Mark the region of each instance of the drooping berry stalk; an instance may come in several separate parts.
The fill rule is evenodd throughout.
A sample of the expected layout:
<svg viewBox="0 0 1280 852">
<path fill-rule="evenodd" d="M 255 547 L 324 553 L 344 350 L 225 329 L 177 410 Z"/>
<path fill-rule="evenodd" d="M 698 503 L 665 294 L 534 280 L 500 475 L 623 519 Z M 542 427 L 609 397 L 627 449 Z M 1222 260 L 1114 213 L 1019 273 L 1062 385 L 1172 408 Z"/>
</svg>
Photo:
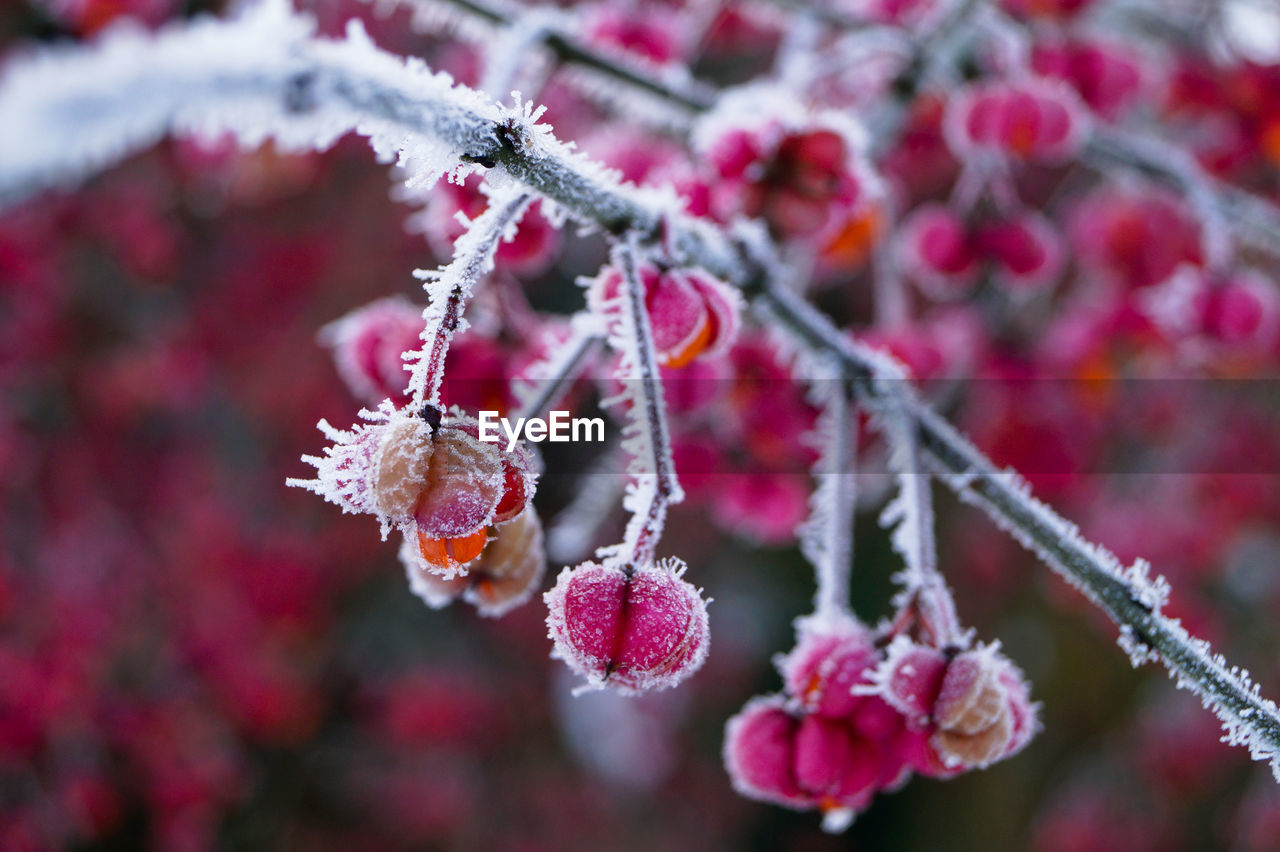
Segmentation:
<svg viewBox="0 0 1280 852">
<path fill-rule="evenodd" d="M 590 70 L 656 97 L 684 111 L 695 113 L 709 109 L 715 102 L 715 92 L 703 84 L 685 77 L 658 78 L 648 69 L 621 59 L 615 53 L 607 53 L 575 37 L 565 29 L 549 25 L 540 32 L 539 41 L 561 61 Z M 509 28 L 516 24 L 522 10 L 491 0 L 396 0 L 414 9 L 447 6 L 499 28 Z"/>
<path fill-rule="evenodd" d="M 890 444 L 889 465 L 898 480 L 899 494 L 884 508 L 880 524 L 892 529 L 891 540 L 907 566 L 897 577 L 903 588 L 894 601 L 900 616 L 914 612 L 927 641 L 937 647 L 951 646 L 964 647 L 968 644 L 957 614 L 953 598 L 944 578 L 938 569 L 931 490 L 932 478 L 922 465 L 919 452 L 919 426 L 899 399 L 887 407 L 882 417 L 883 430 Z M 905 374 L 882 377 L 877 381 L 906 383 Z"/>
<path fill-rule="evenodd" d="M 621 546 L 632 562 L 645 565 L 653 561 L 655 548 L 661 536 L 669 505 L 682 502 L 684 495 L 676 475 L 671 453 L 670 435 L 652 330 L 637 258 L 639 251 L 635 234 L 630 234 L 615 248 L 614 259 L 622 272 L 622 311 L 611 342 L 622 355 L 618 375 L 625 385 L 621 401 L 631 407 L 623 430 L 624 444 L 634 453 L 630 469 L 635 480 L 625 502 L 632 514 Z"/>
<path fill-rule="evenodd" d="M 516 418 L 530 418 L 542 415 L 561 397 L 605 338 L 606 332 L 598 316 L 582 311 L 571 319 L 569 337 L 548 351 L 542 360 L 530 365 L 513 383 L 513 394 L 520 404 Z"/>
<path fill-rule="evenodd" d="M 449 345 L 457 332 L 465 329 L 464 311 L 466 302 L 479 279 L 492 270 L 498 243 L 511 231 L 533 199 L 529 192 L 507 191 L 491 196 L 487 209 L 473 221 L 455 243 L 455 255 L 450 263 L 438 270 L 415 270 L 415 276 L 423 281 L 430 300 L 422 314 L 426 323 L 421 338 L 424 347 L 419 351 L 405 353 L 405 358 L 412 363 L 409 391 L 414 409 L 427 405 L 440 408 L 440 392 Z"/>
<path fill-rule="evenodd" d="M 853 554 L 853 524 L 857 501 L 857 426 L 851 388 L 843 370 L 827 362 L 814 383 L 817 397 L 821 398 L 823 409 L 816 432 L 822 451 L 814 471 L 818 484 L 810 499 L 811 513 L 800 531 L 801 549 L 814 567 L 816 580 L 814 614 L 817 619 L 834 622 L 850 615 L 849 599 Z"/>
</svg>

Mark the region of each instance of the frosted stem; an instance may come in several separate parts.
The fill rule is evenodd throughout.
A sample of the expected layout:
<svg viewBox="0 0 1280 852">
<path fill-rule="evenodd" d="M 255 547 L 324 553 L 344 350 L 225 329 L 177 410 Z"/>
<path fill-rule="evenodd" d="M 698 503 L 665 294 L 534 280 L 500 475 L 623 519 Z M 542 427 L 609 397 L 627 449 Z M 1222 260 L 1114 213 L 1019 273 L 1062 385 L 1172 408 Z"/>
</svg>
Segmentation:
<svg viewBox="0 0 1280 852">
<path fill-rule="evenodd" d="M 619 376 L 628 387 L 623 396 L 630 407 L 623 435 L 636 451 L 633 461 L 634 485 L 627 502 L 632 515 L 624 537 L 623 548 L 632 563 L 645 564 L 651 562 L 665 522 L 668 505 L 682 501 L 683 495 L 672 462 L 663 390 L 645 297 L 645 290 L 638 268 L 638 248 L 635 235 L 629 235 L 615 250 L 615 260 L 622 270 L 623 282 L 620 341 L 615 344 L 623 355 Z M 645 464 L 652 464 L 652 471 L 644 469 Z"/>
<path fill-rule="evenodd" d="M 815 381 L 824 405 L 817 431 L 823 449 L 814 472 L 819 484 L 811 498 L 811 513 L 801 530 L 802 549 L 815 568 L 816 584 L 813 613 L 821 620 L 835 619 L 848 614 L 850 586 L 853 558 L 853 526 L 857 500 L 857 426 L 851 388 L 842 371 L 829 363 Z"/>
<path fill-rule="evenodd" d="M 924 470 L 919 457 L 919 422 L 905 409 L 903 394 L 894 394 L 894 401 L 882 407 L 884 432 L 890 445 L 889 466 L 898 480 L 899 494 L 885 507 L 880 523 L 892 529 L 891 540 L 907 567 L 897 578 L 904 588 L 894 601 L 900 612 L 914 611 L 927 640 L 936 646 L 967 645 L 951 592 L 938 569 L 930 477 Z M 907 382 L 903 373 L 896 376 L 883 376 L 877 381 Z"/>
<path fill-rule="evenodd" d="M 1230 189 L 1205 173 L 1192 155 L 1160 140 L 1117 128 L 1097 127 L 1091 133 L 1084 155 L 1085 159 L 1103 165 L 1119 165 L 1165 183 L 1183 194 L 1199 217 L 1201 225 L 1201 242 L 1206 266 L 1219 270 L 1230 263 L 1233 233 L 1248 244 L 1274 254 L 1280 253 L 1280 214 L 1273 206 L 1240 190 Z"/>
<path fill-rule="evenodd" d="M 421 337 L 423 345 L 420 350 L 407 352 L 403 356 L 413 364 L 409 386 L 415 409 L 427 405 L 440 408 L 440 392 L 448 350 L 454 335 L 465 328 L 463 314 L 466 302 L 479 280 L 493 269 L 495 253 L 500 242 L 516 226 L 532 198 L 528 192 L 508 192 L 491 197 L 487 208 L 455 241 L 455 257 L 449 264 L 437 270 L 417 270 L 414 275 L 423 280 L 430 301 L 423 312 L 425 324 Z"/>
<path fill-rule="evenodd" d="M 563 28 L 551 28 L 544 32 L 541 42 L 560 61 L 591 70 L 661 99 L 692 114 L 708 110 L 715 103 L 715 91 L 696 81 L 661 79 L 638 63 L 628 62 L 615 55 L 602 51 L 574 36 Z M 497 27 L 509 27 L 519 19 L 521 12 L 518 8 L 488 0 L 394 0 L 404 5 L 415 6 L 440 4 L 453 7 L 460 11 Z"/>
<path fill-rule="evenodd" d="M 548 352 L 545 358 L 529 367 L 515 389 L 519 407 L 516 418 L 528 418 L 541 416 L 558 400 L 605 337 L 605 332 L 594 315 L 584 312 L 573 317 L 569 338 Z"/>
</svg>

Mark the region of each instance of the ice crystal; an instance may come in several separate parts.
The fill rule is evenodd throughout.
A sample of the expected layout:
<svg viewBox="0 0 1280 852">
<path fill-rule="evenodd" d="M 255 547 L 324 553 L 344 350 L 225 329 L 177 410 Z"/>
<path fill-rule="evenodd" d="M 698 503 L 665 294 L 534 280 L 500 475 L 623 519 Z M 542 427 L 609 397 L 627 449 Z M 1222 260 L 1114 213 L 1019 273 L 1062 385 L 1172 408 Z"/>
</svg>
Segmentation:
<svg viewBox="0 0 1280 852">
<path fill-rule="evenodd" d="M 444 361 L 452 337 L 468 327 L 462 311 L 478 281 L 493 269 L 495 253 L 500 241 L 512 239 L 521 217 L 532 199 L 531 194 L 514 190 L 504 190 L 491 196 L 486 210 L 472 222 L 466 222 L 466 228 L 455 242 L 453 261 L 438 270 L 415 270 L 414 275 L 424 282 L 429 301 L 423 312 L 425 324 L 421 337 L 423 344 L 421 351 L 404 353 L 411 365 L 408 389 L 416 407 L 427 404 L 439 407 L 440 380 L 443 376 Z"/>
</svg>

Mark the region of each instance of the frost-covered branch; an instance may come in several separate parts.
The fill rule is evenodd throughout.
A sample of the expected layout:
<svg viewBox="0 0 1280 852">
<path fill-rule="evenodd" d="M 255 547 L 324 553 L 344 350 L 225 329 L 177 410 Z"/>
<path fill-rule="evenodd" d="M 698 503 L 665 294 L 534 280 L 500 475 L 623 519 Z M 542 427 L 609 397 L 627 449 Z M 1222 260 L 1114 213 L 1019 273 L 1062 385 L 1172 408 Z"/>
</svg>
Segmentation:
<svg viewBox="0 0 1280 852">
<path fill-rule="evenodd" d="M 466 303 L 479 280 L 494 268 L 494 256 L 500 242 L 510 237 L 533 196 L 526 192 L 508 190 L 491 196 L 486 210 L 467 226 L 454 245 L 455 257 L 448 265 L 436 270 L 415 270 L 415 276 L 423 281 L 430 300 L 423 312 L 425 324 L 421 337 L 423 345 L 420 350 L 405 353 L 403 357 L 412 364 L 409 388 L 415 409 L 425 405 L 440 408 L 440 392 L 448 349 L 455 334 L 466 329 L 466 321 L 462 316 Z"/>
<path fill-rule="evenodd" d="M 1182 686 L 1192 689 L 1225 721 L 1230 742 L 1248 745 L 1254 757 L 1268 760 L 1280 776 L 1280 711 L 1248 679 L 1161 612 L 1166 587 L 1147 578 L 1143 563 L 1124 569 L 1111 553 L 1084 540 L 1076 528 L 1032 497 L 1017 474 L 1001 471 L 920 401 L 904 382 L 878 382 L 892 363 L 841 333 L 826 317 L 782 284 L 773 246 L 754 232 L 725 230 L 683 214 L 671 196 L 622 186 L 616 176 L 558 142 L 528 108 L 505 109 L 423 67 L 379 51 L 357 27 L 339 42 L 314 39 L 310 22 L 274 1 L 228 24 L 205 21 L 150 37 L 117 32 L 95 48 L 75 52 L 57 51 L 11 66 L 0 88 L 0 124 L 9 130 L 0 140 L 0 200 L 11 201 L 42 187 L 72 182 L 175 130 L 234 131 L 250 145 L 272 136 L 287 144 L 323 147 L 350 130 L 365 136 L 383 160 L 399 160 L 412 182 L 428 183 L 443 174 L 476 165 L 488 167 L 491 185 L 513 178 L 581 221 L 639 242 L 656 240 L 660 232 L 673 264 L 702 267 L 740 289 L 805 348 L 837 360 L 859 389 L 861 403 L 871 408 L 896 405 L 916 423 L 924 457 L 954 490 L 986 509 L 998 523 L 1076 585 L 1120 626 L 1123 640 L 1137 662 L 1158 656 Z M 656 370 L 649 378 L 660 393 Z M 622 259 L 634 265 L 632 249 Z"/>
<path fill-rule="evenodd" d="M 621 356 L 617 374 L 624 386 L 623 392 L 608 402 L 624 405 L 623 447 L 633 456 L 628 468 L 633 478 L 623 504 L 631 512 L 620 554 L 630 563 L 640 565 L 651 563 L 664 526 L 669 505 L 681 502 L 685 496 L 677 478 L 671 451 L 663 389 L 638 260 L 639 251 L 635 235 L 629 235 L 616 249 L 614 258 L 622 273 L 619 320 L 611 329 L 609 343 Z"/>
<path fill-rule="evenodd" d="M 778 283 L 768 283 L 758 298 L 764 309 L 806 348 L 836 354 L 858 380 L 863 402 L 874 409 L 898 405 L 916 424 L 925 461 L 963 498 L 983 508 L 998 525 L 1044 561 L 1103 610 L 1120 627 L 1120 642 L 1135 663 L 1160 660 L 1180 687 L 1194 691 L 1221 720 L 1229 743 L 1247 746 L 1255 759 L 1268 761 L 1280 781 L 1280 711 L 1274 702 L 1263 697 L 1246 672 L 1230 665 L 1204 641 L 1188 634 L 1181 624 L 1160 612 L 1169 588 L 1163 577 L 1149 578 L 1147 564 L 1140 561 L 1126 568 L 1107 550 L 1082 538 L 1077 527 L 1034 498 L 1018 474 L 1001 470 L 927 406 L 920 402 L 905 382 L 874 381 L 877 376 L 893 375 L 892 362 L 842 335 L 809 304 Z"/>
<path fill-rule="evenodd" d="M 558 60 L 596 73 L 658 98 L 692 114 L 710 109 L 715 101 L 715 92 L 710 87 L 686 77 L 661 76 L 639 63 L 599 49 L 574 36 L 568 26 L 557 27 L 548 25 L 541 31 L 539 40 Z M 373 0 L 383 6 L 405 5 L 429 20 L 437 13 L 450 8 L 460 14 L 474 18 L 496 28 L 508 29 L 519 22 L 523 11 L 513 6 L 490 0 Z"/>
</svg>

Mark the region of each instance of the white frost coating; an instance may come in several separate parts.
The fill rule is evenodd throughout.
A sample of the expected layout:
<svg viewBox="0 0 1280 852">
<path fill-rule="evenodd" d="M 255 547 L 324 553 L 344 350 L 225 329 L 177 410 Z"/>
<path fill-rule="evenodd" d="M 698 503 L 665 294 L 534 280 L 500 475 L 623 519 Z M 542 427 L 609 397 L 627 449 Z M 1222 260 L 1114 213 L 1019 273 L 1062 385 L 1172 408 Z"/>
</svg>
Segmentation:
<svg viewBox="0 0 1280 852">
<path fill-rule="evenodd" d="M 802 552 L 815 568 L 816 585 L 814 613 L 816 618 L 836 620 L 847 613 L 853 553 L 853 523 L 857 500 L 857 426 L 847 380 L 837 365 L 828 359 L 818 363 L 811 384 L 810 400 L 822 407 L 815 434 L 820 453 L 813 472 L 819 483 L 810 497 L 810 515 L 798 530 Z"/>
<path fill-rule="evenodd" d="M 713 599 L 703 597 L 703 590 L 683 580 L 688 565 L 674 557 L 643 564 L 627 564 L 629 560 L 612 557 L 563 568 L 552 588 L 542 595 L 547 611 L 548 638 L 553 639 L 552 659 L 560 659 L 587 681 L 573 692 L 576 696 L 608 687 L 625 696 L 673 688 L 701 668 L 708 656 L 710 639 L 708 608 Z M 651 600 L 635 587 L 656 576 L 675 579 L 681 600 L 674 605 L 686 607 L 688 618 L 678 643 L 667 652 L 666 658 L 647 671 L 627 664 L 625 673 L 618 670 L 619 659 L 599 655 L 600 648 L 622 648 L 628 639 L 644 643 L 654 641 L 650 631 L 666 630 L 669 613 L 645 614 Z M 625 601 L 613 601 L 618 575 L 626 571 Z M 581 606 L 582 599 L 597 597 L 597 607 Z M 570 611 L 568 603 L 571 590 L 579 606 Z M 622 614 L 607 611 L 615 602 L 623 607 Z M 575 583 L 582 587 L 570 590 Z"/>
<path fill-rule="evenodd" d="M 531 59 L 534 49 L 552 33 L 560 31 L 563 27 L 564 13 L 557 9 L 537 7 L 523 9 L 513 15 L 509 24 L 498 30 L 494 36 L 486 41 L 484 53 L 484 72 L 480 87 L 484 91 L 499 100 L 509 93 L 515 80 L 522 79 L 527 82 L 531 80 L 528 74 L 520 75 L 521 68 Z M 531 78 L 537 81 L 541 76 Z"/>
<path fill-rule="evenodd" d="M 128 27 L 115 27 L 90 48 L 49 49 L 9 64 L 0 83 L 0 123 L 7 131 L 0 140 L 0 200 L 13 200 L 50 185 L 72 182 L 176 131 L 212 137 L 228 131 L 250 148 L 271 137 L 287 149 L 326 148 L 348 131 L 365 136 L 382 161 L 402 164 L 410 183 L 427 185 L 459 166 L 464 145 L 491 139 L 493 124 L 513 116 L 484 96 L 454 85 L 448 74 L 434 74 L 416 59 L 405 60 L 377 49 L 357 22 L 351 22 L 344 40 L 317 40 L 311 17 L 294 13 L 283 0 L 263 0 L 238 18 L 222 22 L 204 17 L 188 24 L 170 26 L 153 35 Z"/>
<path fill-rule="evenodd" d="M 637 251 L 633 239 L 614 252 L 614 262 L 623 274 L 618 296 L 601 304 L 604 317 L 618 317 L 608 324 L 608 343 L 620 356 L 616 375 L 623 387 L 621 393 L 601 402 L 602 406 L 619 407 L 624 418 L 621 447 L 630 457 L 627 470 L 632 479 L 623 498 L 623 508 L 631 514 L 622 543 L 599 550 L 600 558 L 616 557 L 644 564 L 650 561 L 664 526 L 667 506 L 682 502 L 684 494 L 676 476 L 670 445 L 663 390 L 645 298 L 644 286 L 639 277 Z"/>
<path fill-rule="evenodd" d="M 879 411 L 882 428 L 890 447 L 888 462 L 898 482 L 899 493 L 885 507 L 880 518 L 881 527 L 891 530 L 891 544 L 904 560 L 905 569 L 894 577 L 903 587 L 894 602 L 899 609 L 914 603 L 919 609 L 922 622 L 931 631 L 934 642 L 965 647 L 969 641 L 960 626 L 951 592 L 938 569 L 930 477 L 921 464 L 917 423 L 904 404 L 913 394 L 907 382 L 905 369 L 895 364 L 893 370 L 876 378 L 881 390 L 891 400 Z"/>
<path fill-rule="evenodd" d="M 424 328 L 421 335 L 422 348 L 404 353 L 403 358 L 411 364 L 408 390 L 412 397 L 414 411 L 426 404 L 440 407 L 440 384 L 444 371 L 444 361 L 453 336 L 468 327 L 462 312 L 478 281 L 494 269 L 494 256 L 500 242 L 514 237 L 519 221 L 532 199 L 532 194 L 511 189 L 491 193 L 487 209 L 472 222 L 466 222 L 467 227 L 454 243 L 454 258 L 449 264 L 436 270 L 414 270 L 415 277 L 422 281 L 428 297 L 428 305 L 423 309 Z"/>
<path fill-rule="evenodd" d="M 1094 603 L 1113 615 L 1120 625 L 1119 643 L 1135 666 L 1159 659 L 1178 686 L 1198 694 L 1204 706 L 1221 719 L 1225 743 L 1247 747 L 1252 759 L 1269 762 L 1274 778 L 1280 781 L 1280 709 L 1272 700 L 1264 698 L 1246 670 L 1230 665 L 1203 640 L 1190 635 L 1178 620 L 1164 615 L 1162 609 L 1169 596 L 1169 583 L 1161 576 L 1152 577 L 1144 560 L 1125 568 L 1111 552 L 1084 539 L 1077 528 L 1032 496 L 1026 483 L 1015 471 L 997 471 L 969 442 L 933 412 L 920 405 L 914 415 L 961 453 L 968 468 L 962 475 L 942 471 L 942 477 L 964 501 L 981 508 L 995 524 L 1037 556 Z M 1115 609 L 1124 602 L 1136 603 L 1145 613 L 1141 626 L 1144 636 Z M 1015 521 L 978 489 L 983 485 L 992 486 L 1002 500 L 1027 517 Z"/>
<path fill-rule="evenodd" d="M 381 465 L 383 449 L 382 436 L 395 427 L 417 430 L 424 424 L 405 410 L 396 410 L 389 400 L 384 400 L 376 410 L 361 409 L 359 416 L 364 422 L 358 422 L 349 430 L 336 429 L 323 419 L 316 426 L 333 445 L 325 447 L 323 457 L 304 455 L 301 460 L 316 468 L 316 479 L 287 478 L 286 485 L 308 490 L 341 507 L 344 513 L 373 514 L 379 518 L 382 540 L 386 539 L 391 530 L 404 525 L 404 519 L 390 517 L 379 510 L 374 485 Z M 425 456 L 414 467 L 425 467 Z"/>
</svg>

